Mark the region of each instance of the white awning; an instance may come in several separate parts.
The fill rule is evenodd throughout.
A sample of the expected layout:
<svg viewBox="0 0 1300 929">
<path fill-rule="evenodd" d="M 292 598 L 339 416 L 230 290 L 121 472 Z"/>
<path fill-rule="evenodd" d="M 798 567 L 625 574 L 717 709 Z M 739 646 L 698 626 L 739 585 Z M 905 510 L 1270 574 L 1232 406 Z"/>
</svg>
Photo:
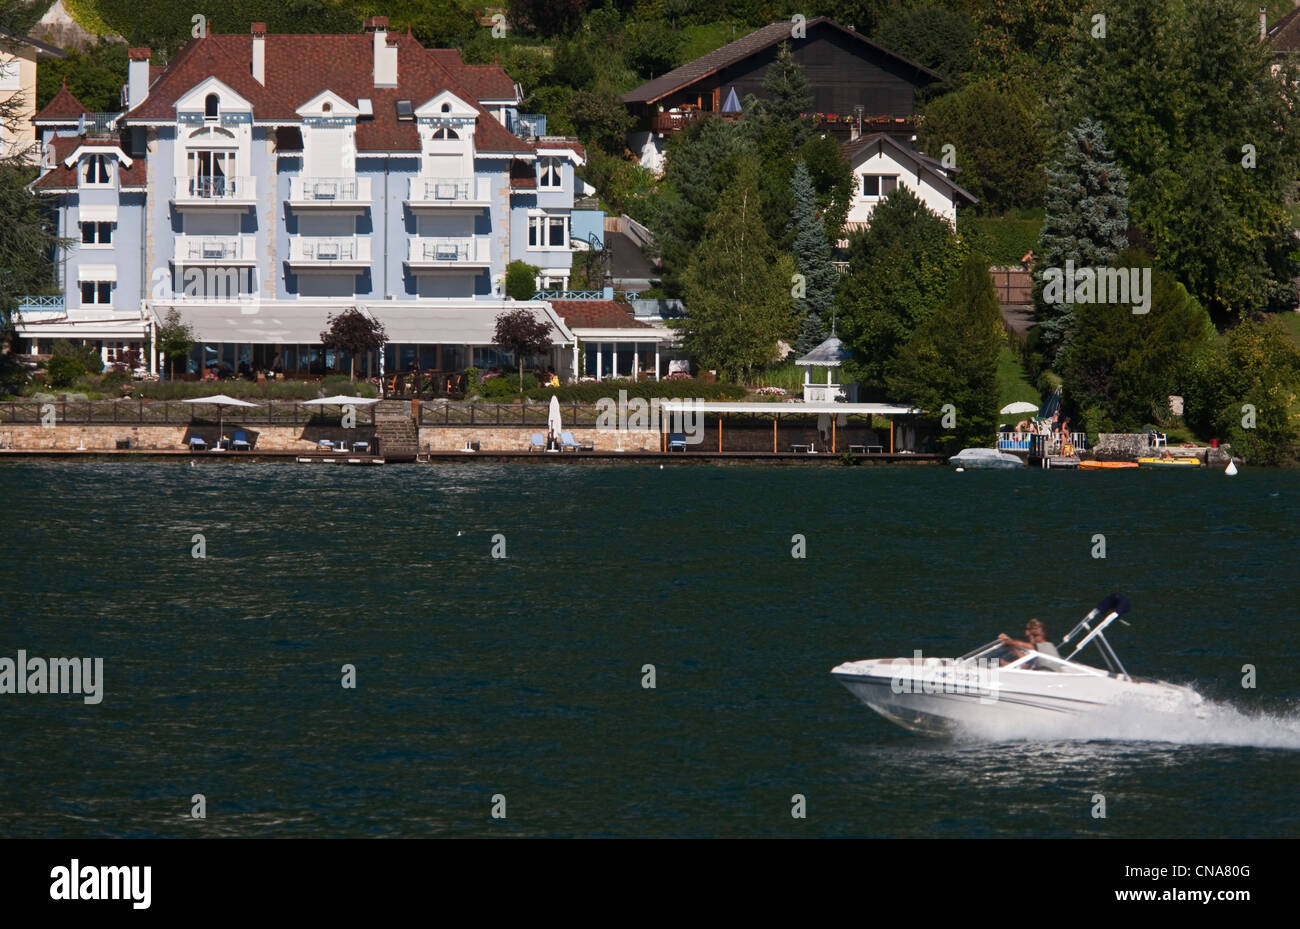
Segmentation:
<svg viewBox="0 0 1300 929">
<path fill-rule="evenodd" d="M 199 304 L 151 303 L 153 314 L 161 321 L 174 304 L 183 321 L 190 325 L 196 342 L 206 343 L 299 344 L 319 344 L 329 316 L 347 310 L 352 304 L 297 304 L 284 301 L 257 301 L 251 298 L 246 302 Z M 573 344 L 573 335 L 546 305 L 482 301 L 444 305 L 358 304 L 358 307 L 383 323 L 389 344 L 491 345 L 494 341 L 496 318 L 506 309 L 527 308 L 552 327 L 551 338 L 556 344 Z"/>
<path fill-rule="evenodd" d="M 329 315 L 346 310 L 350 305 L 299 304 L 286 302 L 260 302 L 251 297 L 245 302 L 235 301 L 207 304 L 174 304 L 182 321 L 189 325 L 197 343 L 320 344 L 320 332 L 327 328 Z M 165 318 L 173 304 L 154 303 L 149 306 L 160 321 Z"/>
<path fill-rule="evenodd" d="M 447 306 L 390 306 L 368 305 L 371 314 L 383 324 L 389 343 L 416 344 L 491 345 L 495 339 L 496 318 L 504 311 L 522 308 L 530 309 L 538 319 L 551 326 L 551 340 L 558 344 L 573 344 L 573 335 L 548 306 L 519 303 L 509 305 L 486 301 L 482 305 L 466 304 Z"/>
<path fill-rule="evenodd" d="M 78 267 L 78 280 L 84 282 L 117 282 L 117 266 L 110 264 L 103 265 L 95 264 L 83 264 Z"/>
<path fill-rule="evenodd" d="M 105 222 L 116 223 L 118 219 L 118 209 L 116 204 L 83 204 L 78 206 L 79 222 Z"/>
</svg>

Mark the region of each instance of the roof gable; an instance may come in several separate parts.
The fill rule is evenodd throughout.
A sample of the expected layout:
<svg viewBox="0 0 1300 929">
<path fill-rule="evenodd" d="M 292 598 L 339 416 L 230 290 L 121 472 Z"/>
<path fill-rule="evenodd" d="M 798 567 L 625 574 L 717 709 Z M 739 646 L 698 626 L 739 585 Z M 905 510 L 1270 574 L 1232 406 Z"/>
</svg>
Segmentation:
<svg viewBox="0 0 1300 929">
<path fill-rule="evenodd" d="M 265 38 L 264 85 L 251 78 L 252 35 L 209 35 L 186 44 L 152 86 L 148 98 L 123 118 L 124 124 L 171 123 L 175 120 L 175 102 L 209 79 L 215 78 L 250 105 L 255 124 L 300 123 L 299 108 L 328 91 L 352 105 L 359 99 L 372 99 L 374 117 L 357 121 L 356 139 L 357 152 L 419 151 L 420 141 L 415 122 L 396 119 L 396 100 L 428 101 L 447 91 L 484 119 L 476 119 L 475 147 L 478 152 L 531 155 L 531 147 L 508 131 L 481 106 L 463 78 L 469 66 L 453 64 L 460 56 L 433 55 L 410 35 L 387 36 L 398 55 L 398 86 L 375 87 L 373 77 L 373 37 L 368 34 L 324 35 L 267 34 Z"/>
<path fill-rule="evenodd" d="M 51 100 L 32 118 L 34 123 L 48 122 L 71 123 L 76 123 L 81 116 L 91 114 L 84 106 L 67 88 L 65 80 L 61 88 Z"/>
<path fill-rule="evenodd" d="M 658 77 L 623 95 L 624 103 L 653 103 L 665 96 L 758 53 L 787 41 L 802 41 L 792 37 L 792 23 L 787 20 L 770 24 Z M 833 29 L 914 70 L 924 83 L 943 80 L 943 76 L 929 68 L 907 58 L 851 29 L 847 29 L 828 17 L 819 16 L 808 20 L 805 25 L 805 37 L 816 27 L 823 26 Z"/>
<path fill-rule="evenodd" d="M 888 149 L 890 158 L 901 163 L 908 160 L 917 166 L 915 173 L 927 175 L 940 186 L 966 199 L 972 204 L 979 202 L 976 197 L 952 180 L 938 161 L 885 133 L 875 133 L 850 141 L 843 146 L 843 152 L 851 167 Z"/>
</svg>

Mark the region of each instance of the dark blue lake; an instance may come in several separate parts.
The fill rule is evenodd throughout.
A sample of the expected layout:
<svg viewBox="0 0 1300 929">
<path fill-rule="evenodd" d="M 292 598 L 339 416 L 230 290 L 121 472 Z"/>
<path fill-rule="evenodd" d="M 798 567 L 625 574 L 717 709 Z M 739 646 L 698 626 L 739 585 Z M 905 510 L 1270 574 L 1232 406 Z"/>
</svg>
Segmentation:
<svg viewBox="0 0 1300 929">
<path fill-rule="evenodd" d="M 106 693 L 97 706 L 70 695 L 0 694 L 6 760 L 0 771 L 0 833 L 9 836 L 448 836 L 453 835 L 1300 836 L 1300 632 L 1296 620 L 1300 471 L 1060 473 L 956 473 L 946 468 L 462 464 L 344 468 L 177 461 L 0 464 L 5 581 L 0 592 L 0 656 L 103 657 Z M 827 673 L 842 660 L 964 652 L 1038 615 L 1058 637 L 1111 589 L 1129 595 L 1134 610 L 1111 640 L 1131 672 L 1194 685 L 1211 702 L 1209 716 L 1049 740 L 928 739 L 897 728 L 862 705 Z M 190 818 L 192 795 L 206 796 L 207 820 Z M 791 818 L 792 795 L 806 797 L 807 819 Z M 807 558 L 791 558 L 793 535 L 806 537 Z M 343 665 L 356 667 L 356 689 L 341 687 Z M 1094 794 L 1106 796 L 1106 819 L 1092 816 Z M 196 532 L 205 536 L 206 558 L 191 557 Z M 491 818 L 496 794 L 505 796 L 506 818 Z M 1243 665 L 1253 665 L 1257 686 L 1243 689 Z M 644 665 L 654 665 L 655 689 L 642 687 Z M 1105 536 L 1106 558 L 1092 558 L 1097 533 Z M 504 536 L 505 558 L 491 557 L 496 533 Z"/>
</svg>

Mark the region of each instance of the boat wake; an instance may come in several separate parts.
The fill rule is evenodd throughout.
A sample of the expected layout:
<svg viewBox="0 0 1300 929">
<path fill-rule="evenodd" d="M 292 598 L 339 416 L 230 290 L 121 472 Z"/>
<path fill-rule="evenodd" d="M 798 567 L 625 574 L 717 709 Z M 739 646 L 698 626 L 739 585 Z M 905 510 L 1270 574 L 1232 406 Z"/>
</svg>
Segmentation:
<svg viewBox="0 0 1300 929">
<path fill-rule="evenodd" d="M 1292 708 L 1279 714 L 1244 710 L 1230 703 L 1205 699 L 1202 704 L 1174 709 L 1161 709 L 1130 703 L 1120 703 L 1083 715 L 1043 721 L 1024 721 L 997 719 L 968 724 L 954 734 L 960 739 L 1007 742 L 1020 741 L 1109 741 L 1162 742 L 1181 745 L 1217 745 L 1300 750 L 1300 708 Z"/>
</svg>

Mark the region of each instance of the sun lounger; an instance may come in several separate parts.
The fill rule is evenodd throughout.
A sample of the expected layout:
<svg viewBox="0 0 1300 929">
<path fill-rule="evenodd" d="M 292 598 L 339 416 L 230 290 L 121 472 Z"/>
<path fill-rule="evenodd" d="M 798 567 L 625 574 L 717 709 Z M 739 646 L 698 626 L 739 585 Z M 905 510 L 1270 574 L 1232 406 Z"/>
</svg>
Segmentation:
<svg viewBox="0 0 1300 929">
<path fill-rule="evenodd" d="M 248 440 L 247 433 L 243 430 L 235 430 L 231 446 L 235 450 L 251 450 L 252 446 Z"/>
<path fill-rule="evenodd" d="M 580 445 L 574 438 L 572 432 L 561 432 L 560 441 L 562 451 L 579 451 Z"/>
<path fill-rule="evenodd" d="M 682 433 L 673 433 L 668 435 L 668 451 L 671 452 L 675 450 L 685 453 L 686 449 L 686 436 Z"/>
<path fill-rule="evenodd" d="M 189 448 L 192 450 L 204 450 L 208 447 L 205 441 L 200 435 L 192 434 L 189 439 Z"/>
<path fill-rule="evenodd" d="M 541 433 L 535 433 L 531 435 L 529 442 L 529 451 L 532 452 L 542 451 L 545 447 L 545 439 Z"/>
</svg>

